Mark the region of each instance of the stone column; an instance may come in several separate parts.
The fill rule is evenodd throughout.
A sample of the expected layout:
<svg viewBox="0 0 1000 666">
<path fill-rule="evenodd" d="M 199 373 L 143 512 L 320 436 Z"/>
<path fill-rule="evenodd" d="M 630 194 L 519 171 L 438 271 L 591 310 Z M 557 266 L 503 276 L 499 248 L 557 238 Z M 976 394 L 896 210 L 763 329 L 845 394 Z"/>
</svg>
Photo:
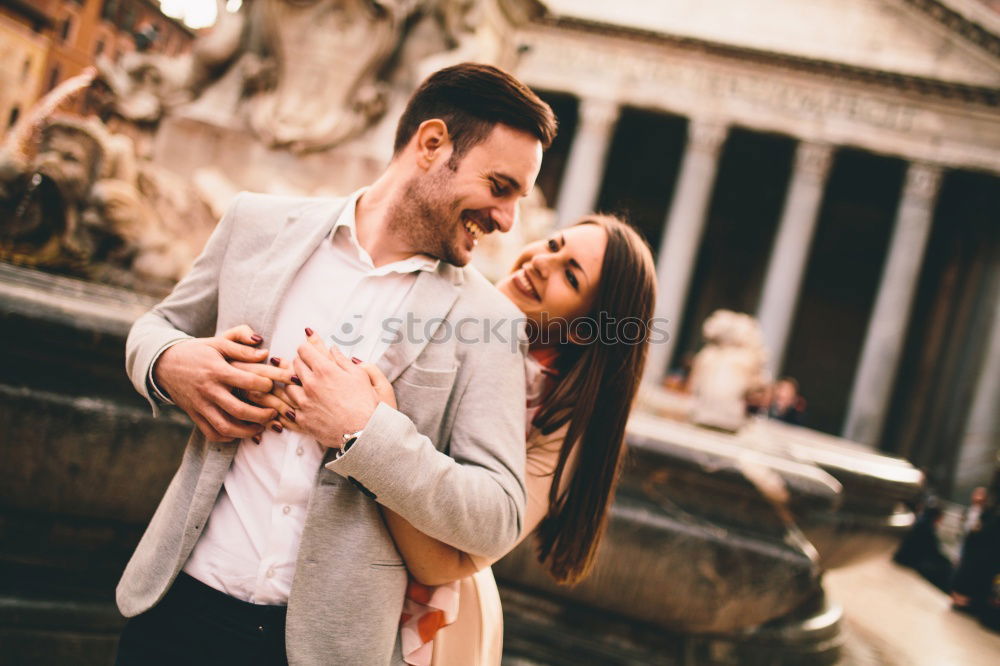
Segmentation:
<svg viewBox="0 0 1000 666">
<path fill-rule="evenodd" d="M 727 127 L 723 123 L 696 119 L 689 122 L 687 143 L 658 255 L 657 267 L 658 289 L 656 308 L 656 317 L 666 320 L 666 326 L 658 325 L 659 329 L 668 331 L 669 339 L 665 341 L 655 340 L 650 348 L 645 376 L 647 382 L 659 383 L 667 371 L 674 349 L 688 290 L 703 232 L 716 174 L 720 149 L 727 134 Z"/>
<path fill-rule="evenodd" d="M 616 103 L 602 99 L 589 98 L 580 100 L 579 121 L 574 135 L 560 189 L 558 201 L 558 226 L 566 226 L 581 216 L 595 209 L 604 173 L 607 154 L 619 113 L 619 107 Z"/>
<path fill-rule="evenodd" d="M 833 152 L 830 145 L 803 142 L 798 145 L 794 165 L 774 246 L 770 258 L 757 315 L 761 325 L 768 352 L 768 367 L 773 377 L 780 371 L 803 280 L 806 264 L 810 251 Z"/>
<path fill-rule="evenodd" d="M 915 162 L 908 169 L 889 250 L 874 308 L 870 320 L 850 397 L 850 403 L 844 430 L 844 437 L 872 446 L 876 445 L 881 435 L 902 348 L 927 242 L 932 225 L 934 205 L 940 185 L 941 168 Z"/>
<path fill-rule="evenodd" d="M 953 483 L 953 493 L 956 499 L 967 502 L 969 493 L 976 485 L 987 485 L 1000 454 L 1000 301 L 994 296 L 994 312 L 984 358 L 976 384 L 959 448 Z M 1000 271 L 994 278 L 993 294 L 1000 295 Z"/>
</svg>

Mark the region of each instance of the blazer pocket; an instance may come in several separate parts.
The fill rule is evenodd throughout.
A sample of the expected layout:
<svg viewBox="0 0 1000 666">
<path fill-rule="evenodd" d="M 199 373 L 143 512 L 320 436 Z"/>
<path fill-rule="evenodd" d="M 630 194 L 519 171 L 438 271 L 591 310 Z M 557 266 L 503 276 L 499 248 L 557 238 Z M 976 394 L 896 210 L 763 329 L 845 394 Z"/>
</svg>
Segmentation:
<svg viewBox="0 0 1000 666">
<path fill-rule="evenodd" d="M 370 563 L 370 568 L 383 569 L 398 569 L 405 568 L 404 562 L 400 560 L 375 560 Z"/>
<path fill-rule="evenodd" d="M 429 369 L 422 368 L 414 364 L 401 373 L 397 380 L 415 387 L 428 388 L 450 389 L 454 383 L 457 372 L 457 366 L 447 370 Z"/>
</svg>

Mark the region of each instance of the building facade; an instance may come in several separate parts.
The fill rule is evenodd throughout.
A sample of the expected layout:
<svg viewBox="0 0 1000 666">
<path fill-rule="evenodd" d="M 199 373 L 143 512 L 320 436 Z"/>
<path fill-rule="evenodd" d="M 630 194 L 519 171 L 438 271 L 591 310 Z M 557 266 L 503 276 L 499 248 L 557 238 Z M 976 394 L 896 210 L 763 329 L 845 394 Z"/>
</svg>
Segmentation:
<svg viewBox="0 0 1000 666">
<path fill-rule="evenodd" d="M 35 101 L 62 81 L 78 74 L 101 56 L 116 62 L 122 54 L 142 48 L 172 56 L 189 50 L 196 34 L 181 22 L 164 16 L 155 0 L 3 0 L 0 4 L 0 52 L 3 56 L 0 73 L 0 133 L 6 130 Z"/>
<path fill-rule="evenodd" d="M 539 182 L 564 225 L 591 209 L 624 213 L 645 233 L 658 257 L 659 287 L 657 314 L 669 320 L 670 342 L 650 348 L 649 379 L 656 382 L 700 345 L 700 326 L 709 313 L 721 306 L 757 315 L 769 346 L 771 373 L 797 377 L 809 402 L 809 425 L 906 457 L 925 469 L 935 487 L 958 498 L 990 476 L 1000 444 L 1000 66 L 1000 13 L 977 0 L 772 0 L 701 3 L 691 1 L 595 3 L 508 1 L 498 5 L 509 24 L 510 66 L 535 89 L 543 90 L 561 118 L 562 135 L 547 157 Z"/>
</svg>

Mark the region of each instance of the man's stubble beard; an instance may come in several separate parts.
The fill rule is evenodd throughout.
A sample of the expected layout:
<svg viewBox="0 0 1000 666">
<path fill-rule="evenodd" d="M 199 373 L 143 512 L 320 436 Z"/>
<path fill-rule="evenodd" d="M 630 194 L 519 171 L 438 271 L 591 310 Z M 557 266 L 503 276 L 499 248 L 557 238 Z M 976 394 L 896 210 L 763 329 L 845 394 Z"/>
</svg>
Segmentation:
<svg viewBox="0 0 1000 666">
<path fill-rule="evenodd" d="M 457 266 L 466 265 L 467 259 L 459 256 L 455 246 L 460 202 L 452 197 L 450 170 L 445 168 L 428 175 L 411 178 L 405 185 L 401 194 L 389 208 L 387 229 L 389 233 L 399 236 L 414 251 L 432 256 Z"/>
</svg>

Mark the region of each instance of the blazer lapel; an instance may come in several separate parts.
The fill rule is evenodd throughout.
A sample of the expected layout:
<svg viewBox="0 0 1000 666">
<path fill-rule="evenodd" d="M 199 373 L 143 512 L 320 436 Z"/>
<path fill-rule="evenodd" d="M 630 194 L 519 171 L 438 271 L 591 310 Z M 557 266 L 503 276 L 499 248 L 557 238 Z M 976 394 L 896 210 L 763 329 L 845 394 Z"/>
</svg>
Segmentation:
<svg viewBox="0 0 1000 666">
<path fill-rule="evenodd" d="M 289 213 L 283 227 L 274 239 L 261 265 L 256 268 L 255 275 L 244 306 L 245 315 L 243 320 L 256 330 L 269 337 L 273 330 L 279 302 L 299 269 L 328 235 L 342 211 L 348 199 L 340 199 L 317 207 L 308 207 Z"/>
<path fill-rule="evenodd" d="M 441 260 L 436 271 L 421 271 L 400 310 L 400 318 L 405 321 L 397 333 L 397 337 L 376 364 L 386 376 L 389 382 L 394 382 L 403 371 L 410 366 L 436 334 L 459 294 L 458 284 L 464 279 L 461 270 Z M 405 319 L 412 316 L 417 325 L 411 327 L 413 335 L 411 340 L 406 334 Z M 426 323 L 434 321 L 435 325 L 428 330 Z"/>
</svg>

